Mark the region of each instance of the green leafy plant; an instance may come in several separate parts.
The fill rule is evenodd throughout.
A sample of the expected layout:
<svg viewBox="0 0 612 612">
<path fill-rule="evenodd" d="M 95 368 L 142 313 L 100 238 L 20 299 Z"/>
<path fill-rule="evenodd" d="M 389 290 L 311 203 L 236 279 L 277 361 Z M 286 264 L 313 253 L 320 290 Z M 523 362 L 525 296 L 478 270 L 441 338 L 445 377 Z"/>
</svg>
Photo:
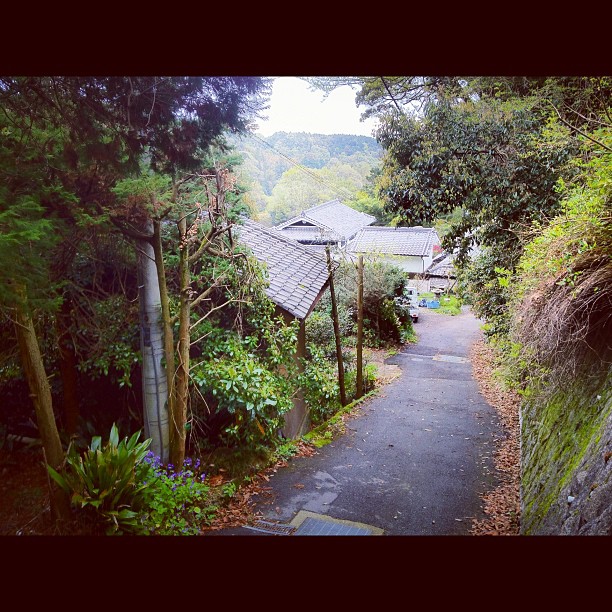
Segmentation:
<svg viewBox="0 0 612 612">
<path fill-rule="evenodd" d="M 297 454 L 298 450 L 298 446 L 296 440 L 289 439 L 278 443 L 274 451 L 273 456 L 275 460 L 285 461 L 291 458 Z"/>
<path fill-rule="evenodd" d="M 202 392 L 211 394 L 217 403 L 217 411 L 226 411 L 233 416 L 233 423 L 225 428 L 224 437 L 228 444 L 246 444 L 273 443 L 277 437 L 277 431 L 281 427 L 283 415 L 292 408 L 293 382 L 287 377 L 268 368 L 255 354 L 249 353 L 243 345 L 235 343 L 231 355 L 201 362 L 193 369 L 192 378 Z"/>
<path fill-rule="evenodd" d="M 337 368 L 325 356 L 321 348 L 311 344 L 307 346 L 309 357 L 304 363 L 304 370 L 299 379 L 299 384 L 303 391 L 305 401 L 309 409 L 313 424 L 317 424 L 327 419 L 341 407 L 340 401 Z"/>
<path fill-rule="evenodd" d="M 222 493 L 224 497 L 229 499 L 234 496 L 238 489 L 238 485 L 233 481 L 229 481 L 222 486 Z"/>
<path fill-rule="evenodd" d="M 377 369 L 375 365 L 366 363 L 363 368 L 362 375 L 362 390 L 364 394 L 366 394 L 373 390 L 376 386 L 376 379 Z M 356 369 L 350 369 L 345 374 L 345 382 L 347 397 L 350 399 L 356 399 Z"/>
<path fill-rule="evenodd" d="M 172 464 L 162 465 L 160 458 L 149 452 L 137 469 L 138 479 L 147 485 L 143 492 L 144 502 L 139 518 L 143 533 L 150 535 L 198 535 L 202 524 L 210 521 L 217 511 L 217 506 L 213 503 L 209 486 L 205 481 L 206 475 L 202 472 L 199 459 L 194 462 L 191 458 L 186 458 L 182 468 L 177 472 Z"/>
<path fill-rule="evenodd" d="M 113 423 L 108 442 L 103 446 L 101 436 L 94 436 L 87 451 L 82 456 L 76 449 L 75 445 L 70 446 L 66 457 L 65 466 L 61 474 L 47 464 L 48 472 L 57 484 L 70 496 L 71 504 L 83 512 L 93 521 L 94 527 L 99 526 L 105 528 L 107 534 L 138 533 L 142 531 L 138 518 L 138 514 L 144 503 L 144 492 L 149 483 L 140 482 L 136 474 L 136 467 L 143 461 L 151 442 L 150 438 L 139 443 L 140 431 L 120 441 L 117 426 Z"/>
</svg>

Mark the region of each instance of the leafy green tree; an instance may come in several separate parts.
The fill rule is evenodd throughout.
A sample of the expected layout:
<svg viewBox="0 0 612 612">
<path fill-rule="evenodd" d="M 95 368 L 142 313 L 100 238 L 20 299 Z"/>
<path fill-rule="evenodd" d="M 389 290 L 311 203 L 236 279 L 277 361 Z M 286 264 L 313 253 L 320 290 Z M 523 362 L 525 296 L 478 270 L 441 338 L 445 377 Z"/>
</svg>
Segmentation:
<svg viewBox="0 0 612 612">
<path fill-rule="evenodd" d="M 57 308 L 57 284 L 51 281 L 51 255 L 63 228 L 62 220 L 45 215 L 46 207 L 55 204 L 67 195 L 59 182 L 53 179 L 49 162 L 59 141 L 54 140 L 54 130 L 45 126 L 25 129 L 9 110 L 0 116 L 0 223 L 0 257 L 3 263 L 0 273 L 0 293 L 3 315 L 11 321 L 19 350 L 20 360 L 34 406 L 39 430 L 48 463 L 58 469 L 63 459 L 63 451 L 55 419 L 50 388 L 36 328 L 38 311 L 51 312 Z M 58 488 L 51 491 L 51 507 L 56 518 L 67 518 L 69 509 L 67 498 Z"/>
<path fill-rule="evenodd" d="M 503 286 L 508 272 L 514 272 L 533 222 L 552 217 L 560 211 L 559 194 L 555 187 L 559 179 L 571 180 L 576 172 L 574 161 L 578 154 L 579 138 L 594 138 L 587 133 L 609 106 L 611 83 L 609 78 L 570 77 L 566 78 L 480 77 L 457 79 L 429 79 L 419 98 L 423 103 L 417 111 L 409 113 L 404 105 L 389 102 L 388 82 L 368 88 L 366 83 L 362 92 L 374 111 L 385 109 L 377 136 L 386 151 L 383 177 L 379 183 L 381 197 L 408 223 L 429 224 L 460 209 L 462 215 L 452 220 L 443 240 L 444 247 L 457 253 L 456 264 L 465 269 L 476 295 L 475 304 L 482 306 L 481 314 L 500 317 L 494 326 L 507 331 L 507 310 Z M 475 245 L 486 251 L 479 262 L 470 263 L 468 256 Z M 418 88 L 406 92 L 413 108 Z"/>
<path fill-rule="evenodd" d="M 334 197 L 348 197 L 364 186 L 372 169 L 379 166 L 381 150 L 374 139 L 370 137 L 339 134 L 331 135 L 280 132 L 266 138 L 261 138 L 255 135 L 243 138 L 233 137 L 228 140 L 243 157 L 244 162 L 237 171 L 241 181 L 249 184 L 248 197 L 254 200 L 257 210 L 252 216 L 265 225 L 272 225 L 286 219 L 299 206 L 292 206 L 285 201 L 297 198 L 306 199 L 298 193 L 289 193 L 293 190 L 286 184 L 290 178 L 291 183 L 303 180 L 298 191 L 308 194 L 309 201 L 300 210 Z M 299 177 L 296 172 L 284 177 L 283 174 L 293 168 L 300 168 L 303 176 Z M 329 186 L 341 191 L 334 194 L 329 193 Z"/>
<path fill-rule="evenodd" d="M 125 82 L 112 83 L 118 96 L 134 113 L 128 112 L 128 128 L 140 128 L 140 140 L 135 143 L 136 148 L 145 146 L 151 170 L 170 176 L 172 189 L 166 208 L 149 192 L 151 200 L 132 209 L 133 217 L 115 215 L 115 220 L 125 233 L 136 240 L 140 255 L 138 259 L 144 307 L 142 311 L 143 388 L 146 415 L 151 415 L 152 426 L 146 429 L 154 438 L 153 449 L 165 460 L 169 459 L 180 465 L 185 452 L 185 413 L 188 364 L 184 357 L 189 346 L 188 330 L 189 294 L 188 253 L 184 252 L 178 260 L 183 279 L 179 339 L 178 361 L 175 357 L 160 239 L 162 219 L 174 208 L 180 209 L 178 198 L 179 172 L 198 170 L 211 145 L 223 146 L 223 134 L 225 130 L 242 131 L 247 129 L 250 118 L 262 105 L 261 93 L 265 90 L 266 80 L 255 78 L 219 77 L 210 79 L 186 77 L 167 79 L 129 79 Z M 185 241 L 187 229 L 185 216 L 178 213 L 180 240 Z M 175 381 L 175 367 L 179 367 L 176 386 L 168 381 Z M 145 116 L 147 102 L 151 104 Z"/>
<path fill-rule="evenodd" d="M 258 78 L 219 77 L 215 78 L 185 77 L 1 77 L 0 82 L 0 102 L 8 120 L 26 135 L 35 129 L 51 133 L 36 150 L 42 158 L 36 164 L 46 173 L 44 187 L 63 190 L 63 197 L 45 198 L 44 214 L 64 219 L 74 230 L 82 222 L 99 222 L 111 216 L 117 221 L 124 211 L 115 209 L 116 197 L 111 190 L 119 178 L 139 175 L 143 161 L 155 172 L 165 172 L 174 177 L 179 170 L 196 168 L 208 147 L 218 141 L 225 130 L 246 130 L 251 117 L 261 107 L 267 81 Z M 152 219 L 136 206 L 133 215 L 121 229 L 136 236 L 148 247 L 154 242 L 155 226 L 162 218 Z M 146 274 L 151 283 L 158 282 L 156 274 Z M 40 183 L 30 182 L 24 191 L 32 193 L 32 186 Z M 151 262 L 150 251 L 140 262 Z"/>
<path fill-rule="evenodd" d="M 568 127 L 558 122 L 556 113 L 540 81 L 521 80 L 501 81 L 495 86 L 485 79 L 437 79 L 428 80 L 421 89 L 422 107 L 409 113 L 404 105 L 395 105 L 384 83 L 363 91 L 375 110 L 384 107 L 377 138 L 386 150 L 383 175 L 379 182 L 379 193 L 386 203 L 386 208 L 398 215 L 406 225 L 431 225 L 445 215 L 451 222 L 443 239 L 443 246 L 456 254 L 456 264 L 460 267 L 469 264 L 471 251 L 476 246 L 487 251 L 489 270 L 514 270 L 521 253 L 525 233 L 534 220 L 553 215 L 559 210 L 559 199 L 554 187 L 560 177 L 570 178 L 574 172 L 571 161 L 577 149 Z M 408 88 L 407 97 L 414 108 L 419 88 Z M 563 84 L 547 82 L 548 90 L 563 91 Z M 394 100 L 400 99 L 395 91 Z"/>
<path fill-rule="evenodd" d="M 355 102 L 357 106 L 366 106 L 362 117 L 367 118 L 372 116 L 383 117 L 397 113 L 414 114 L 420 114 L 428 104 L 436 100 L 439 90 L 460 92 L 462 79 L 458 77 L 428 76 L 352 77 L 303 77 L 313 90 L 318 90 L 328 94 L 338 87 L 347 85 L 357 90 Z"/>
<path fill-rule="evenodd" d="M 542 214 L 554 214 L 557 204 L 554 186 L 572 152 L 570 140 L 558 131 L 552 138 L 545 134 L 546 122 L 533 107 L 536 102 L 513 100 L 504 103 L 493 100 L 463 103 L 456 107 L 446 99 L 430 108 L 423 121 L 398 116 L 380 129 L 379 136 L 389 152 L 384 177 L 381 181 L 381 193 L 387 200 L 391 209 L 399 213 L 410 224 L 430 224 L 443 214 L 451 214 L 459 205 L 463 212 L 462 220 L 447 233 L 444 247 L 457 252 L 459 262 L 465 259 L 474 244 L 495 246 L 502 266 L 513 267 L 520 252 L 520 230 Z"/>
<path fill-rule="evenodd" d="M 354 195 L 352 199 L 347 201 L 346 204 L 361 212 L 374 216 L 377 219 L 375 225 L 386 226 L 392 226 L 396 225 L 394 215 L 386 209 L 384 201 L 379 198 L 377 194 L 377 182 L 381 175 L 381 169 L 377 168 L 373 168 L 368 176 L 365 186 Z"/>
<path fill-rule="evenodd" d="M 277 225 L 297 215 L 302 211 L 322 202 L 333 199 L 337 195 L 332 186 L 322 177 L 322 171 L 313 170 L 306 173 L 298 167 L 294 167 L 285 172 L 275 187 L 269 200 L 268 210 L 273 224 Z"/>
</svg>

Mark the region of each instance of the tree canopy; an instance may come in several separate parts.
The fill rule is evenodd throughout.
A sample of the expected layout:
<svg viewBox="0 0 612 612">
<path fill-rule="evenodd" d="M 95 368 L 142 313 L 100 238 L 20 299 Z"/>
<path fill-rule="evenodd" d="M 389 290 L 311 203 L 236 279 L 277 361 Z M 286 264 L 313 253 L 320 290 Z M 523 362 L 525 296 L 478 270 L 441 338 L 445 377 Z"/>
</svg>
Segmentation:
<svg viewBox="0 0 612 612">
<path fill-rule="evenodd" d="M 120 181 L 154 175 L 170 184 L 182 172 L 198 170 L 210 149 L 226 150 L 225 133 L 246 131 L 250 122 L 264 107 L 269 81 L 255 77 L 0 77 L 0 126 L 3 136 L 0 152 L 0 173 L 4 179 L 0 192 L 0 222 L 3 231 L 0 250 L 10 263 L 4 268 L 0 280 L 5 315 L 13 322 L 32 396 L 36 398 L 38 420 L 55 427 L 51 395 L 45 387 L 44 367 L 61 367 L 64 402 L 76 396 L 67 389 L 78 384 L 79 372 L 90 375 L 99 367 L 107 376 L 110 363 L 122 364 L 124 375 L 117 378 L 123 386 L 134 363 L 133 329 L 140 329 L 137 320 L 128 319 L 135 311 L 127 306 L 113 339 L 111 320 L 122 300 L 135 299 L 136 263 L 144 262 L 142 245 L 153 241 L 153 234 L 148 234 L 153 215 L 169 214 L 159 209 L 154 194 L 164 192 L 159 186 L 143 198 L 143 189 L 135 189 L 125 198 L 115 189 Z M 102 327 L 106 350 L 79 352 Z M 139 258 L 124 257 L 126 238 L 135 238 Z M 59 441 L 56 430 L 53 436 L 53 464 L 57 467 Z M 41 305 L 52 313 L 51 325 L 44 324 Z M 81 326 L 85 322 L 95 322 L 95 326 Z M 127 265 L 128 275 L 119 269 Z"/>
<path fill-rule="evenodd" d="M 595 129 L 609 123 L 612 80 L 608 77 L 439 76 L 308 78 L 311 86 L 327 92 L 340 85 L 348 84 L 357 89 L 356 104 L 364 107 L 364 117 L 376 115 L 380 123 L 375 137 L 384 148 L 383 171 L 377 181 L 378 193 L 387 212 L 395 216 L 394 223 L 408 225 L 445 223 L 443 246 L 455 255 L 455 263 L 471 288 L 477 313 L 500 323 L 507 332 L 507 300 L 498 282 L 506 283 L 518 264 L 525 244 L 531 239 L 534 225 L 552 219 L 561 210 L 559 181 L 571 182 L 577 175 L 576 160 L 586 155 L 580 147 L 585 138 L 607 150 L 607 145 L 595 136 Z"/>
</svg>

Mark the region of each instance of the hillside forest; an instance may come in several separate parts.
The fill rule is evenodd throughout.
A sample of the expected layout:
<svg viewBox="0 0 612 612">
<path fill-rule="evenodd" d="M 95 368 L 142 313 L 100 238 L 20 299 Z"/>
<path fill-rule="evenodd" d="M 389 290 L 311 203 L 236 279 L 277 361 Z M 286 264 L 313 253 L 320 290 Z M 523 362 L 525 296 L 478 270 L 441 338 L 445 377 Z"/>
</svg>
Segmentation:
<svg viewBox="0 0 612 612">
<path fill-rule="evenodd" d="M 373 137 L 344 135 L 328 135 L 278 132 L 268 137 L 261 137 L 255 134 L 230 139 L 241 159 L 237 173 L 246 190 L 245 199 L 250 208 L 252 218 L 266 226 L 278 225 L 306 209 L 318 204 L 337 198 L 356 209 L 365 212 L 376 211 L 381 221 L 386 220 L 382 205 L 375 193 L 375 178 L 381 169 L 382 149 Z"/>
</svg>

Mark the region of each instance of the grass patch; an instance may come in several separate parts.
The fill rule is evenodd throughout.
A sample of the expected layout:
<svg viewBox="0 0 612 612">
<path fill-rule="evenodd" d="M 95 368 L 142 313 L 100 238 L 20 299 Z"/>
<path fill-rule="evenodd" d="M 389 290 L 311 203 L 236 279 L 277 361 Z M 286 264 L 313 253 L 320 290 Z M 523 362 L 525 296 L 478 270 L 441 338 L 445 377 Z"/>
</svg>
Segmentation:
<svg viewBox="0 0 612 612">
<path fill-rule="evenodd" d="M 454 316 L 460 314 L 461 312 L 462 301 L 454 295 L 444 295 L 443 293 L 439 299 L 440 307 L 436 309 L 429 309 L 433 312 Z M 423 298 L 428 301 L 436 299 L 434 292 L 424 292 L 419 295 L 419 300 Z"/>
</svg>

